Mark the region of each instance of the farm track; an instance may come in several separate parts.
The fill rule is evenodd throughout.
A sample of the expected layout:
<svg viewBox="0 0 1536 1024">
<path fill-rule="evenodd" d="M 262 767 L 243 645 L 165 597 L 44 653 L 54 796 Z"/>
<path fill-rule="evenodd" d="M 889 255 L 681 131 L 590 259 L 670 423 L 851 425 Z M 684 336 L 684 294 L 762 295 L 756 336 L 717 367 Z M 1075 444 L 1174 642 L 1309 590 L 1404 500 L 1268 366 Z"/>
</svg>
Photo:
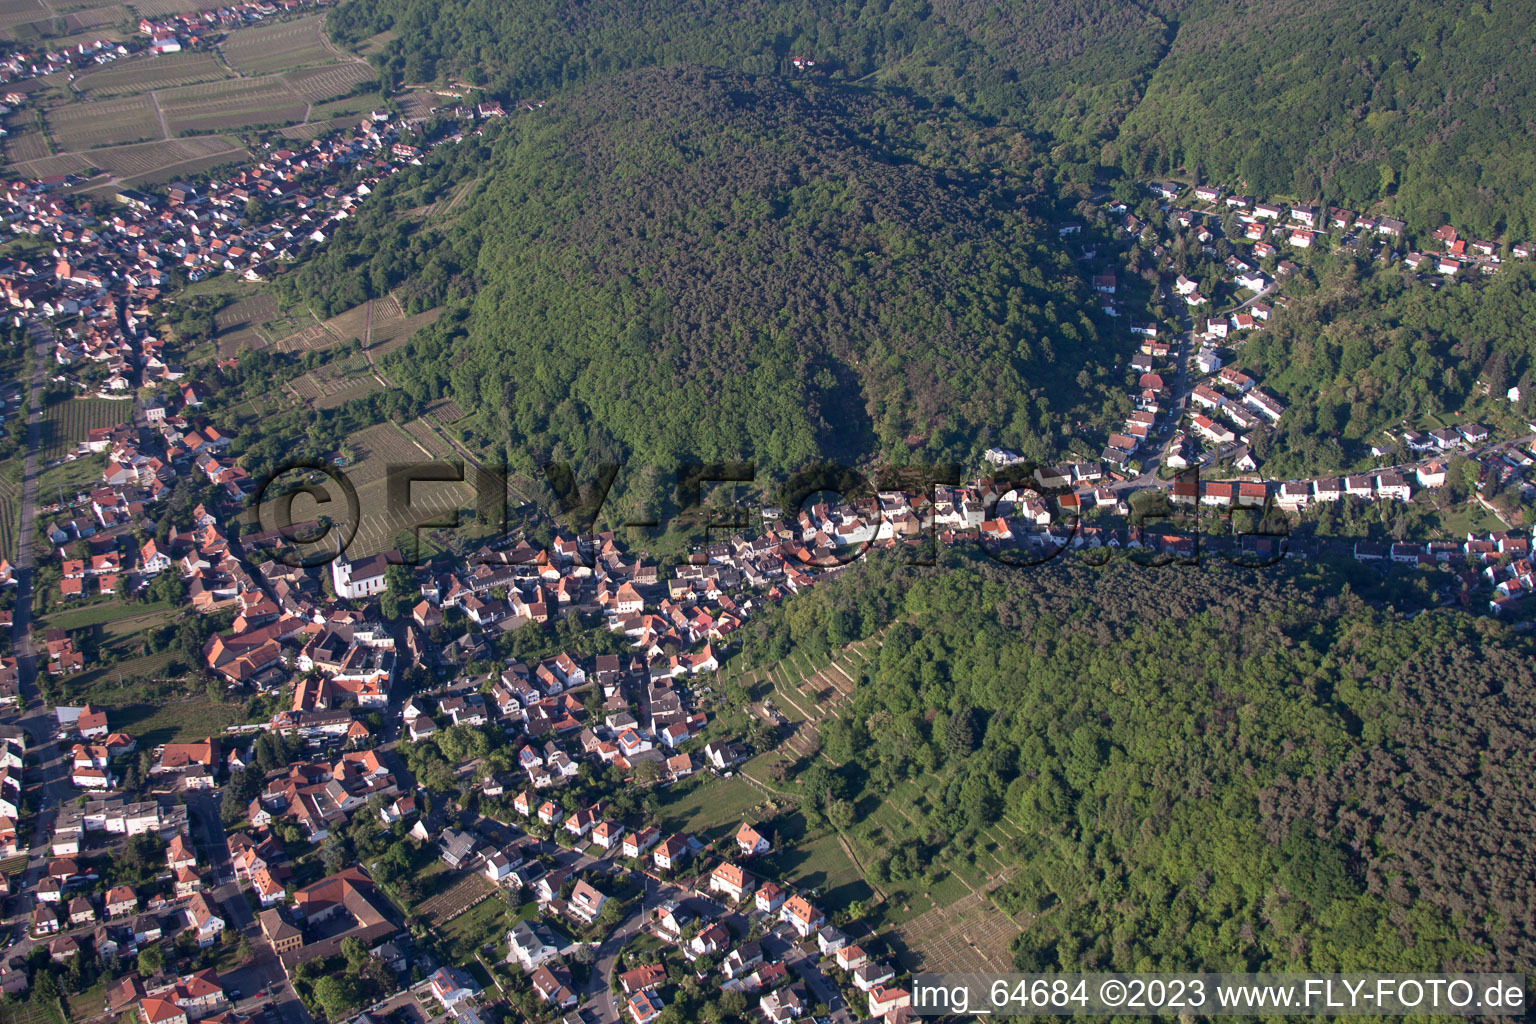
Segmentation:
<svg viewBox="0 0 1536 1024">
<path fill-rule="evenodd" d="M 164 111 L 159 102 L 156 90 L 151 90 L 149 95 L 154 107 L 156 115 L 158 119 L 163 139 L 169 140 L 170 135 L 165 116 Z"/>
</svg>

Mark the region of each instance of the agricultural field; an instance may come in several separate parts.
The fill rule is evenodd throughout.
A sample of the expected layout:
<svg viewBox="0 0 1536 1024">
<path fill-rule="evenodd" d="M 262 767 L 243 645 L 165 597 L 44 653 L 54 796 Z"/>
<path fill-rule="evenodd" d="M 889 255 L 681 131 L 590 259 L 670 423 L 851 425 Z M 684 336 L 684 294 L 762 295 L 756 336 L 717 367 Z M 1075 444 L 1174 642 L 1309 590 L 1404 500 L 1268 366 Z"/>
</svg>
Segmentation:
<svg viewBox="0 0 1536 1024">
<path fill-rule="evenodd" d="M 376 81 L 376 73 L 369 65 L 349 62 L 339 64 L 301 69 L 285 73 L 281 76 L 296 93 L 311 103 L 318 103 L 345 95 L 361 84 Z"/>
<path fill-rule="evenodd" d="M 286 123 L 303 120 L 308 104 L 276 77 L 252 79 L 231 79 L 183 87 L 158 93 L 158 100 L 170 134 L 177 135 L 195 132 L 214 132 L 251 126 Z"/>
<path fill-rule="evenodd" d="M 943 972 L 1008 971 L 1012 969 L 1012 943 L 1022 929 L 1005 915 L 983 894 L 975 893 L 942 907 L 930 910 L 898 928 L 901 941 L 892 943 L 897 949 L 896 957 L 902 968 L 910 971 Z"/>
<path fill-rule="evenodd" d="M 307 351 L 322 351 L 342 342 L 363 341 L 376 359 L 437 318 L 441 312 L 440 307 L 408 317 L 393 296 L 387 296 L 353 308 L 319 323 L 312 323 L 275 343 L 276 350 L 284 352 Z"/>
<path fill-rule="evenodd" d="M 135 0 L 133 7 L 139 16 L 155 18 L 181 13 L 188 13 L 200 10 L 207 6 L 204 0 Z"/>
<path fill-rule="evenodd" d="M 323 324 L 311 321 L 292 333 L 281 338 L 274 345 L 279 352 L 322 351 L 336 344 L 341 338 L 329 332 Z"/>
<path fill-rule="evenodd" d="M 77 444 L 85 440 L 90 429 L 117 425 L 132 420 L 133 402 L 102 399 L 67 399 L 48 406 L 42 415 L 42 456 L 45 461 L 56 460 L 74 449 Z"/>
<path fill-rule="evenodd" d="M 64 1024 L 65 1020 L 57 1005 L 48 1005 L 45 1001 L 38 1004 L 18 1002 L 12 1005 L 0 1005 L 0 1024 Z"/>
<path fill-rule="evenodd" d="M 384 97 L 371 85 L 367 90 L 344 98 L 330 99 L 314 103 L 309 112 L 311 118 L 339 123 L 339 127 L 351 127 L 371 110 L 385 105 Z"/>
<path fill-rule="evenodd" d="M 444 459 L 452 456 L 452 450 L 432 428 L 422 420 L 418 419 L 406 423 L 401 426 L 421 448 L 425 450 L 431 458 Z"/>
<path fill-rule="evenodd" d="M 465 418 L 467 414 L 452 398 L 443 398 L 427 407 L 426 413 L 441 424 L 452 424 Z"/>
<path fill-rule="evenodd" d="M 415 466 L 438 456 L 430 446 L 424 451 L 412 435 L 393 423 L 381 423 L 349 436 L 338 458 L 357 494 L 360 522 L 345 552 L 351 558 L 362 558 L 395 547 L 402 532 L 407 532 L 418 523 L 442 517 L 456 509 L 475 509 L 477 497 L 470 483 L 421 481 L 412 484 L 409 502 L 397 504 L 389 499 L 388 475 L 392 467 Z M 295 521 L 304 521 L 325 512 L 337 513 L 300 495 L 292 505 Z"/>
<path fill-rule="evenodd" d="M 132 14 L 124 4 L 111 4 L 110 5 L 74 11 L 65 16 L 64 21 L 68 32 L 84 32 L 117 26 L 133 21 Z M 113 31 L 108 31 L 103 38 L 118 39 L 118 34 Z"/>
<path fill-rule="evenodd" d="M 449 888 L 437 887 L 437 891 L 415 907 L 415 912 L 419 914 L 434 928 L 463 914 L 478 902 L 495 895 L 496 886 L 478 872 L 468 872 Z"/>
<path fill-rule="evenodd" d="M 319 120 L 312 119 L 301 124 L 292 125 L 282 129 L 277 133 L 283 138 L 296 141 L 305 142 L 356 120 L 350 117 Z"/>
<path fill-rule="evenodd" d="M 231 67 L 244 74 L 253 75 L 287 71 L 307 65 L 332 62 L 336 59 L 322 38 L 322 16 L 316 16 L 238 29 L 229 34 L 219 49 Z"/>
<path fill-rule="evenodd" d="M 12 459 L 0 465 L 0 556 L 13 561 L 16 557 L 21 497 L 21 486 L 19 482 L 21 459 Z"/>
<path fill-rule="evenodd" d="M 40 0 L 0 0 L 0 31 L 28 22 L 50 17 L 52 13 Z"/>
<path fill-rule="evenodd" d="M 332 408 L 353 399 L 381 389 L 381 384 L 370 368 L 366 356 L 360 352 L 349 351 L 335 356 L 326 364 L 289 383 L 290 390 L 301 401 L 315 408 Z"/>
<path fill-rule="evenodd" d="M 125 145 L 94 150 L 83 156 L 93 166 L 129 183 L 141 183 L 163 175 L 167 179 L 214 164 L 249 159 L 249 152 L 233 140 L 220 136 L 199 136 L 201 137 Z"/>
<path fill-rule="evenodd" d="M 65 104 L 48 109 L 45 114 L 50 134 L 60 150 L 75 151 L 163 137 L 155 101 L 150 95 L 118 98 Z"/>
<path fill-rule="evenodd" d="M 79 73 L 74 82 L 76 90 L 95 98 L 141 93 L 149 90 L 162 89 L 227 78 L 228 73 L 209 52 L 187 51 L 178 53 L 135 57 L 114 62 Z"/>
<path fill-rule="evenodd" d="M 13 165 L 15 170 L 28 177 L 41 178 L 61 174 L 70 174 L 89 175 L 92 170 L 92 161 L 83 155 L 75 153 L 65 153 Z"/>
<path fill-rule="evenodd" d="M 10 124 L 13 119 L 7 119 L 9 132 L 4 141 L 4 155 L 7 162 L 14 163 L 39 159 L 48 157 L 49 153 L 47 141 L 43 133 L 33 130 L 14 130 Z M 32 124 L 29 119 L 22 123 L 28 125 Z"/>
</svg>

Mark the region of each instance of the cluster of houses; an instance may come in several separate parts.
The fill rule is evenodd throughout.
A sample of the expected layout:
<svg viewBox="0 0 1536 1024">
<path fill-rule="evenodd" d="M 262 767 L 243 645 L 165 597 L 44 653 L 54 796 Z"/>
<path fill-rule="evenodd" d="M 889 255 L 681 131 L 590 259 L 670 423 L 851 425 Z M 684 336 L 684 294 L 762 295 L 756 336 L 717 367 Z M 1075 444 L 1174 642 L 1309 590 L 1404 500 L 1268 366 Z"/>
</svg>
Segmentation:
<svg viewBox="0 0 1536 1024">
<path fill-rule="evenodd" d="M 189 1024 L 195 1020 L 206 1024 L 248 1024 L 249 1018 L 233 1013 L 231 995 L 213 970 L 205 969 L 190 974 L 155 978 L 146 982 L 131 972 L 111 983 L 106 994 L 107 1010 L 118 1014 L 135 1012 L 144 1024 Z"/>
<path fill-rule="evenodd" d="M 45 943 L 54 961 L 63 962 L 89 948 L 101 960 L 114 963 L 172 934 L 189 933 L 202 948 L 215 944 L 225 928 L 219 905 L 207 895 L 207 877 L 191 842 L 187 809 L 170 796 L 135 802 L 113 796 L 62 805 L 53 818 L 46 874 L 36 883 L 28 928 L 31 939 Z M 123 883 L 102 888 L 99 859 L 81 859 L 89 832 L 101 833 L 109 842 L 150 834 L 165 840 L 165 886 L 144 894 Z M 74 774 L 79 779 L 86 763 L 106 763 L 125 744 L 131 749 L 133 741 L 119 734 L 104 734 L 104 715 L 95 709 L 60 709 L 61 734 L 79 738 L 73 749 Z M 223 1004 L 222 990 L 214 978 L 199 975 L 172 979 L 136 990 L 120 1006 L 151 999 L 178 1006 L 192 1017 L 203 1018 Z M 10 965 L 6 965 L 6 976 L 14 976 Z M 25 985 L 24 971 L 16 983 Z"/>
<path fill-rule="evenodd" d="M 59 49 L 14 44 L 7 54 L 0 58 L 0 85 L 8 84 L 62 72 L 72 73 L 81 68 L 109 63 L 132 54 L 139 49 L 138 44 L 131 42 L 122 43 L 102 40 L 94 40 Z M 3 108 L 0 113 L 7 113 L 26 102 L 28 96 L 22 91 L 11 91 L 3 94 Z"/>
<path fill-rule="evenodd" d="M 65 328 L 56 354 L 62 366 L 83 359 L 110 363 L 114 357 L 142 359 L 146 379 L 166 379 L 164 367 L 149 361 L 164 347 L 150 332 L 149 304 L 159 298 L 173 268 L 193 282 L 214 273 L 229 272 L 258 281 L 266 261 L 294 259 L 308 244 L 322 242 L 383 177 L 409 161 L 391 152 L 404 122 L 367 120 L 354 130 L 314 140 L 300 150 L 274 150 L 228 180 L 199 186 L 183 182 L 171 183 L 163 197 L 128 189 L 120 189 L 112 206 L 54 197 L 49 182 L 16 181 L 6 189 L 7 220 L 13 233 L 44 236 L 55 245 L 51 266 L 17 261 L 5 268 L 3 290 L 16 311 L 51 316 L 79 313 L 81 323 Z M 269 203 L 273 216 L 254 224 L 245 217 L 245 205 L 253 198 Z M 343 170 L 357 170 L 362 180 L 346 191 L 333 182 Z"/>
<path fill-rule="evenodd" d="M 802 949 L 789 943 L 814 943 L 814 949 L 868 997 L 870 1016 L 894 1021 L 907 1019 L 898 1011 L 910 1004 L 909 994 L 895 985 L 896 970 L 870 957 L 808 899 L 770 879 L 758 879 L 751 869 L 754 859 L 771 851 L 772 842 L 750 823 L 741 823 L 716 864 L 696 873 L 687 867 L 705 848 L 689 835 L 660 836 L 652 827 L 603 840 L 599 831 L 613 822 L 579 820 L 580 812 L 563 819 L 568 830 L 583 829 L 596 844 L 642 864 L 646 871 L 683 878 L 654 905 L 646 908 L 642 928 L 693 965 L 707 957 L 717 964 L 719 990 L 753 997 L 765 1019 L 783 1024 L 808 1016 L 814 1001 L 790 965 Z M 518 922 L 508 934 L 507 962 L 522 968 L 537 998 L 558 1011 L 570 1010 L 579 1002 L 563 957 L 574 944 L 542 918 Z M 568 888 L 569 870 L 539 874 L 531 887 L 544 915 L 563 918 L 579 929 L 591 927 L 610 898 L 584 877 Z M 648 1024 L 665 1009 L 665 991 L 674 980 L 662 963 L 646 963 L 618 974 L 622 1016 L 635 1024 Z M 766 930 L 782 929 L 782 942 L 739 934 L 723 922 L 722 909 Z M 498 850 L 485 858 L 487 874 L 495 878 L 490 866 L 507 852 Z"/>
<path fill-rule="evenodd" d="M 1467 571 L 1464 585 L 1467 589 L 1480 580 L 1494 588 L 1487 607 L 1492 614 L 1501 615 L 1531 594 L 1533 585 L 1530 537 L 1506 530 L 1483 534 L 1468 533 L 1463 541 L 1399 542 L 1392 543 L 1360 541 L 1353 545 L 1353 558 L 1364 563 L 1395 563 L 1413 566 L 1437 566 L 1461 557 L 1474 568 Z"/>
<path fill-rule="evenodd" d="M 103 367 L 102 396 L 130 397 L 137 387 L 178 383 L 185 373 L 166 361 L 164 341 L 156 335 L 150 308 L 171 284 L 172 271 L 191 282 L 214 274 L 233 273 L 253 281 L 262 280 L 267 263 L 297 259 L 310 247 L 324 243 L 382 179 L 405 165 L 419 163 L 425 149 L 400 140 L 411 124 L 381 111 L 364 118 L 355 128 L 320 137 L 299 148 L 266 151 L 253 165 L 227 178 L 202 184 L 172 182 L 161 196 L 125 188 L 116 191 L 116 204 L 54 194 L 64 179 L 17 180 L 0 189 L 0 210 L 11 233 L 44 239 L 52 246 L 48 260 L 8 259 L 0 263 L 0 300 L 10 307 L 18 326 L 26 317 L 75 318 L 58 329 L 55 359 L 64 368 L 83 362 Z M 262 202 L 268 214 L 253 222 L 246 213 L 252 199 Z M 456 131 L 444 141 L 460 141 L 464 134 Z M 356 182 L 343 188 L 343 174 Z"/>
<path fill-rule="evenodd" d="M 1235 430 L 1249 431 L 1262 424 L 1276 424 L 1285 412 L 1285 406 L 1275 398 L 1258 387 L 1258 381 L 1248 374 L 1233 367 L 1226 367 L 1218 370 L 1212 379 L 1218 387 L 1203 382 L 1195 385 L 1190 394 L 1191 429 L 1211 444 L 1228 444 L 1239 438 Z M 1219 422 L 1207 413 L 1213 414 L 1226 422 Z M 1204 412 L 1193 412 L 1196 407 Z"/>
<path fill-rule="evenodd" d="M 163 572 L 175 570 L 186 579 L 193 606 L 208 612 L 226 607 L 234 592 L 226 577 L 238 568 L 226 562 L 228 545 L 213 519 L 200 504 L 194 512 L 194 531 L 173 531 L 165 541 L 135 539 L 137 533 L 151 529 L 149 511 L 167 498 L 177 478 L 190 476 L 221 488 L 234 501 L 249 487 L 245 471 L 226 454 L 230 439 L 210 425 L 195 430 L 182 415 L 164 415 L 164 404 L 153 403 L 161 414 L 151 421 L 159 432 L 124 425 L 92 429 L 82 448 L 95 452 L 109 452 L 101 484 L 72 504 L 55 506 L 67 514 L 47 520 L 39 527 L 60 565 L 59 597 L 70 601 L 137 591 Z M 196 400 L 195 390 L 187 387 L 183 397 Z"/>
<path fill-rule="evenodd" d="M 1190 190 L 1174 182 L 1151 182 L 1146 188 L 1161 198 L 1171 201 L 1187 196 L 1193 203 L 1203 205 L 1206 215 L 1234 214 L 1243 227 L 1243 236 L 1258 257 L 1265 258 L 1278 255 L 1277 244 L 1303 250 L 1313 247 L 1321 234 L 1338 233 L 1346 246 L 1363 237 L 1379 238 L 1394 243 L 1406 238 L 1407 226 L 1403 221 L 1384 216 L 1359 215 L 1345 208 L 1257 201 L 1253 196 L 1230 193 L 1216 185 L 1199 185 Z M 1502 261 L 1504 245 L 1496 240 L 1463 238 L 1452 225 L 1442 225 L 1431 236 L 1443 249 L 1438 255 L 1411 250 L 1403 262 L 1412 269 L 1430 269 L 1447 278 L 1468 271 L 1493 273 Z M 1532 249 L 1530 243 L 1514 242 L 1508 246 L 1508 255 L 1517 259 L 1530 259 Z M 1176 209 L 1169 211 L 1187 228 L 1200 213 Z M 1265 289 L 1244 284 L 1257 293 Z"/>
<path fill-rule="evenodd" d="M 276 15 L 290 13 L 315 4 L 321 0 L 248 0 L 246 2 L 195 11 L 141 18 L 137 26 L 138 32 L 150 38 L 149 48 L 156 53 L 174 53 L 188 47 L 195 48 L 205 42 L 204 33 L 222 31 L 256 23 Z"/>
</svg>

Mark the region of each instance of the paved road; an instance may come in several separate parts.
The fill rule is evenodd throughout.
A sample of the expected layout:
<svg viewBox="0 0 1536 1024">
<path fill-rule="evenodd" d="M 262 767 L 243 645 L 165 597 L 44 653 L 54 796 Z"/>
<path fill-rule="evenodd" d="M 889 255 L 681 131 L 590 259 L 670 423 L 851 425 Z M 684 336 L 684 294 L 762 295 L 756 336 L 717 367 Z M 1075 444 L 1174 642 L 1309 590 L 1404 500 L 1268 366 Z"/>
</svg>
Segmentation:
<svg viewBox="0 0 1536 1024">
<path fill-rule="evenodd" d="M 220 799 L 217 792 L 205 790 L 187 794 L 189 822 L 204 859 L 211 869 L 215 885 L 210 894 L 223 908 L 227 927 L 247 938 L 252 954 L 252 960 L 221 978 L 227 988 L 238 989 L 243 995 L 237 1007 L 243 1013 L 250 1013 L 269 1000 L 281 1024 L 313 1024 L 311 1016 L 288 983 L 280 962 L 262 933 L 244 892 L 235 881 L 226 832 L 219 813 Z"/>
</svg>

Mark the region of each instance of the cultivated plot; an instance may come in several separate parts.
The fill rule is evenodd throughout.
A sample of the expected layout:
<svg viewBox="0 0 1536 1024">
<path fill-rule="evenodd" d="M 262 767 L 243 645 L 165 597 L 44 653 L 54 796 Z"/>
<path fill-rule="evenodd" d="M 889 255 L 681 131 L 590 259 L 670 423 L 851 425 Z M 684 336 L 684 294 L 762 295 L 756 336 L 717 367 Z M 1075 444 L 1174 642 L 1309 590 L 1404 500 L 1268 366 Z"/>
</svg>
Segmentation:
<svg viewBox="0 0 1536 1024">
<path fill-rule="evenodd" d="M 195 12 L 204 9 L 207 5 L 205 0 L 135 0 L 134 9 L 141 17 L 157 18 L 175 14 Z"/>
<path fill-rule="evenodd" d="M 169 88 L 207 81 L 227 78 L 228 74 L 210 53 L 194 51 L 137 57 L 118 61 L 79 73 L 74 84 L 76 89 L 92 97 L 105 97 L 122 94 L 134 94 L 154 89 Z"/>
<path fill-rule="evenodd" d="M 153 98 L 146 96 L 134 96 L 66 104 L 46 110 L 45 117 L 49 131 L 60 150 L 75 151 L 163 137 Z"/>
<path fill-rule="evenodd" d="M 87 155 L 92 165 L 122 179 L 142 179 L 164 169 L 185 167 L 191 163 L 212 159 L 216 162 L 225 162 L 248 158 L 249 152 L 233 140 L 219 136 L 200 136 L 192 138 L 117 146 L 90 151 Z"/>
<path fill-rule="evenodd" d="M 39 0 L 0 0 L 0 29 L 9 28 L 27 22 L 49 17 L 52 12 Z"/>
<path fill-rule="evenodd" d="M 951 904 L 922 914 L 898 929 L 906 947 L 896 954 L 903 968 L 912 971 L 935 972 L 971 972 L 982 971 L 1005 972 L 1012 969 L 1011 945 L 1020 932 L 1020 927 L 1002 913 L 982 894 L 971 894 Z"/>
<path fill-rule="evenodd" d="M 331 62 L 336 59 L 326 46 L 321 34 L 322 17 L 314 16 L 289 21 L 238 29 L 230 34 L 221 45 L 221 52 L 230 66 L 245 74 L 252 75 L 291 70 L 305 65 Z"/>
<path fill-rule="evenodd" d="M 7 125 L 8 134 L 4 141 L 4 152 L 6 161 L 13 164 L 44 158 L 49 155 L 47 141 L 41 132 L 34 130 L 15 130 L 8 118 Z M 30 120 L 25 123 L 30 126 Z"/>
<path fill-rule="evenodd" d="M 369 65 L 349 62 L 340 64 L 308 68 L 285 73 L 282 77 L 296 93 L 309 102 L 316 103 L 346 95 L 361 84 L 376 81 L 376 74 Z"/>
<path fill-rule="evenodd" d="M 42 456 L 46 461 L 60 458 L 86 439 L 91 429 L 114 426 L 132 420 L 133 402 L 82 398 L 57 402 L 45 408 L 42 419 Z"/>
<path fill-rule="evenodd" d="M 83 32 L 94 29 L 115 26 L 131 21 L 131 15 L 127 7 L 121 4 L 112 4 L 105 6 L 71 12 L 64 19 L 67 31 L 72 32 Z"/>
<path fill-rule="evenodd" d="M 303 119 L 308 104 L 298 97 L 277 77 L 258 79 L 235 79 L 204 83 L 158 93 L 159 104 L 171 134 L 228 130 L 270 124 L 280 124 Z"/>
</svg>

